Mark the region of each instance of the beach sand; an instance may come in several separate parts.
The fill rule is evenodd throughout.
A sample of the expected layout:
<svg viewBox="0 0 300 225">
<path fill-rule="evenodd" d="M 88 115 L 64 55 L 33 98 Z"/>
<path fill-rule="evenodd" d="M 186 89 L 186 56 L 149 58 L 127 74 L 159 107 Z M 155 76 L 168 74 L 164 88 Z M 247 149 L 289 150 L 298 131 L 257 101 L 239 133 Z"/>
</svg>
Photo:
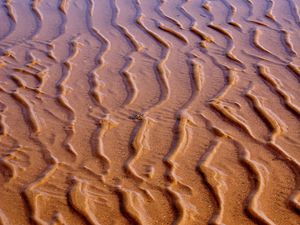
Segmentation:
<svg viewBox="0 0 300 225">
<path fill-rule="evenodd" d="M 300 30 L 300 0 L 31 0 L 1 0 L 0 17 L 0 225 L 7 225 L 171 225 L 248 225 L 252 224 L 273 225 L 300 225 L 300 219 Z"/>
</svg>

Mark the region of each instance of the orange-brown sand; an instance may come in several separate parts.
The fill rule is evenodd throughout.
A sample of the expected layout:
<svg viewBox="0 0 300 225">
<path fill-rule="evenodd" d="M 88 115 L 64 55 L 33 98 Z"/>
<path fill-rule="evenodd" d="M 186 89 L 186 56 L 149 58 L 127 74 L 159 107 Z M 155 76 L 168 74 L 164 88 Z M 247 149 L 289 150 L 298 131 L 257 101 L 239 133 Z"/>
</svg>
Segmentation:
<svg viewBox="0 0 300 225">
<path fill-rule="evenodd" d="M 1 0 L 0 15 L 0 225 L 206 225 L 300 225 L 300 0 Z"/>
</svg>

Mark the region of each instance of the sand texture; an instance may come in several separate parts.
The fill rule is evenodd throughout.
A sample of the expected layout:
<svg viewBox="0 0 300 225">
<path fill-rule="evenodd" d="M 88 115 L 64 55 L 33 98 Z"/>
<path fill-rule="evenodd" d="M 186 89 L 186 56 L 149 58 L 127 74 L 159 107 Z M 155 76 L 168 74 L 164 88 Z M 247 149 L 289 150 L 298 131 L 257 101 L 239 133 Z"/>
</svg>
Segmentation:
<svg viewBox="0 0 300 225">
<path fill-rule="evenodd" d="M 0 0 L 0 225 L 255 225 L 300 225 L 300 0 Z"/>
</svg>

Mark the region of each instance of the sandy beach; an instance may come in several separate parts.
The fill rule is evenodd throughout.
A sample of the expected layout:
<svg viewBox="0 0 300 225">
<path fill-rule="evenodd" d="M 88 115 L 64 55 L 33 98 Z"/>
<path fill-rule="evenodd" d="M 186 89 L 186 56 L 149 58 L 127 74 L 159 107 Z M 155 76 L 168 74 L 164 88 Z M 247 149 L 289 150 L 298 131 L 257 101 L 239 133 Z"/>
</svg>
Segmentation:
<svg viewBox="0 0 300 225">
<path fill-rule="evenodd" d="M 0 0 L 0 225 L 255 225 L 300 225 L 300 0 Z"/>
</svg>

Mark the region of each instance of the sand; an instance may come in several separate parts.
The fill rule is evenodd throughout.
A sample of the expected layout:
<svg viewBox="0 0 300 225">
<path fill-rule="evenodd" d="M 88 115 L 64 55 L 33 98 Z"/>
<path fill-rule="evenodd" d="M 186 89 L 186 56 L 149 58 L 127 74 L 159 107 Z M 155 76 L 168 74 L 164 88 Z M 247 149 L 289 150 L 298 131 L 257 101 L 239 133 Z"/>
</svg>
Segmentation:
<svg viewBox="0 0 300 225">
<path fill-rule="evenodd" d="M 144 225 L 246 225 L 251 224 L 274 225 L 300 225 L 300 57 L 300 0 L 31 0 L 1 0 L 0 12 L 0 225 L 111 225 L 139 224 Z"/>
</svg>

